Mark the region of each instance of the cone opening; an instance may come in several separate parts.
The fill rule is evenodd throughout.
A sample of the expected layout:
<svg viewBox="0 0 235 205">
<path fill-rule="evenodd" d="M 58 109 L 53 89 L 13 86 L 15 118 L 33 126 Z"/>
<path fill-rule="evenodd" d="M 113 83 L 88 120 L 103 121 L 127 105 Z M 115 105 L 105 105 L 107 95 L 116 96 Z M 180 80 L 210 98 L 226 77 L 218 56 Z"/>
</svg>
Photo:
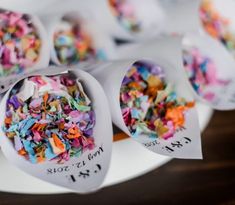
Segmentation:
<svg viewBox="0 0 235 205">
<path fill-rule="evenodd" d="M 71 12 L 65 15 L 58 21 L 53 33 L 53 44 L 55 55 L 59 64 L 66 65 L 73 65 L 78 63 L 82 61 L 103 60 L 107 60 L 107 55 L 104 49 L 97 44 L 99 44 L 98 39 L 94 37 L 94 33 L 89 28 L 86 24 L 88 24 L 75 12 Z"/>
<path fill-rule="evenodd" d="M 26 14 L 4 10 L 0 9 L 0 22 L 1 20 L 0 29 L 1 30 L 0 37 L 1 43 L 0 48 L 1 62 L 0 77 L 25 73 L 30 71 L 37 64 L 41 61 L 42 50 L 44 42 L 43 41 L 40 29 L 37 24 L 33 16 Z"/>
<path fill-rule="evenodd" d="M 96 141 L 93 133 L 96 122 L 96 118 L 92 103 L 87 95 L 82 82 L 77 78 L 79 77 L 70 72 L 69 73 L 50 76 L 31 76 L 17 83 L 9 93 L 6 100 L 6 106 L 3 131 L 11 143 L 13 149 L 27 161 L 33 164 L 38 164 L 44 162 L 54 161 L 56 163 L 64 163 L 72 158 L 78 157 L 83 154 L 86 150 L 90 150 L 94 149 Z"/>
<path fill-rule="evenodd" d="M 136 13 L 137 13 L 137 9 L 134 1 L 128 0 L 107 0 L 112 13 L 116 18 L 119 23 L 123 28 L 132 33 L 137 33 L 141 31 L 142 27 L 140 19 L 138 19 Z"/>
<path fill-rule="evenodd" d="M 128 32 L 132 35 L 137 37 L 141 37 L 142 34 L 146 36 L 152 36 L 157 33 L 160 28 L 162 25 L 164 16 L 162 8 L 158 4 L 155 0 L 149 0 L 147 5 L 144 1 L 138 0 L 106 0 L 112 14 L 114 18 L 124 30 Z M 146 14 L 146 10 L 148 11 Z"/>
<path fill-rule="evenodd" d="M 183 66 L 186 73 L 188 79 L 196 95 L 201 99 L 210 105 L 217 107 L 219 101 L 226 101 L 226 99 L 223 99 L 223 92 L 229 88 L 232 84 L 234 80 L 235 74 L 235 69 L 234 71 L 235 64 L 233 59 L 226 50 L 220 43 L 208 36 L 201 36 L 189 35 L 184 37 L 182 44 L 182 56 Z"/>
<path fill-rule="evenodd" d="M 175 90 L 173 83 L 167 82 L 168 77 L 164 71 L 164 68 L 150 61 L 143 60 L 139 61 L 136 61 L 128 70 L 122 82 L 120 90 L 120 106 L 122 114 L 122 117 L 126 126 L 129 131 L 131 136 L 135 138 L 143 135 L 151 139 L 158 138 L 166 140 L 174 136 L 177 131 L 184 128 L 184 124 L 186 120 L 186 115 L 187 111 L 194 107 L 194 102 L 190 101 L 178 96 Z"/>
<path fill-rule="evenodd" d="M 209 34 L 212 37 L 218 40 L 219 41 L 235 56 L 235 17 L 234 15 L 235 1 L 231 0 L 224 1 L 216 0 L 202 0 L 201 3 L 199 10 L 199 16 L 201 23 L 202 26 L 205 32 Z"/>
</svg>

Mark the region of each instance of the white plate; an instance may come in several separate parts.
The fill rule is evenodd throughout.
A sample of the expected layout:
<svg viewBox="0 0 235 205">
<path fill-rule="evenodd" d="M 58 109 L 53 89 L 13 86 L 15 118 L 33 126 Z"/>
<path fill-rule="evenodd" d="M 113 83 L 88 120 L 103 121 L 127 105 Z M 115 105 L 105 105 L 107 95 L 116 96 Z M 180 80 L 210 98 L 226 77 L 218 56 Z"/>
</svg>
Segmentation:
<svg viewBox="0 0 235 205">
<path fill-rule="evenodd" d="M 136 177 L 144 174 L 150 171 L 159 167 L 169 161 L 171 158 L 164 156 L 158 155 L 148 150 L 138 143 L 130 139 L 126 139 L 113 143 L 113 150 L 110 168 L 108 172 L 107 176 L 104 182 L 103 187 L 112 185 L 132 179 Z M 46 194 L 65 193 L 70 192 L 69 190 L 50 184 L 28 175 L 17 168 L 9 164 L 1 153 L 0 158 L 0 168 L 1 172 L 0 177 L 0 191 L 9 192 L 19 193 L 40 194 Z M 197 108 L 199 115 L 200 127 L 203 132 L 208 123 L 211 117 L 213 112 L 210 108 L 206 106 L 201 104 L 197 104 Z"/>
</svg>

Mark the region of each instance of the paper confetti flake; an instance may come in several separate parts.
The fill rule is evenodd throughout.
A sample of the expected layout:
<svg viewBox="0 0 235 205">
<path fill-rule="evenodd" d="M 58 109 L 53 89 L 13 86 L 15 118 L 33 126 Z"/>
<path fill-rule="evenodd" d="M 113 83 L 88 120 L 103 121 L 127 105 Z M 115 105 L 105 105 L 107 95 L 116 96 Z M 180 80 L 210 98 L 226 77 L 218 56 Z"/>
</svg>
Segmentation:
<svg viewBox="0 0 235 205">
<path fill-rule="evenodd" d="M 217 39 L 230 51 L 234 54 L 235 54 L 235 31 L 231 31 L 230 25 L 231 23 L 229 19 L 222 16 L 219 12 L 215 7 L 212 0 L 203 0 L 200 7 L 200 17 L 204 28 L 206 32 L 216 39 Z"/>
<path fill-rule="evenodd" d="M 218 78 L 217 73 L 217 69 L 218 69 L 214 61 L 210 58 L 202 54 L 200 50 L 195 47 L 191 47 L 193 48 L 184 49 L 183 52 L 183 60 L 185 69 L 187 73 L 188 78 L 193 88 L 197 93 L 199 95 L 205 99 L 209 101 L 213 101 L 216 96 L 216 93 L 212 92 L 213 91 L 208 88 L 213 87 L 222 87 L 228 84 L 230 80 L 223 80 Z"/>
<path fill-rule="evenodd" d="M 143 61 L 139 61 L 134 63 L 131 69 L 129 69 L 124 79 L 123 80 L 120 92 L 120 103 L 124 121 L 132 136 L 137 137 L 141 134 L 145 134 L 150 137 L 155 138 L 167 139 L 173 137 L 177 130 L 184 126 L 187 110 L 194 106 L 194 102 L 188 102 L 184 99 L 178 97 L 172 86 L 166 83 L 164 73 L 161 67 Z"/>
<path fill-rule="evenodd" d="M 113 14 L 117 19 L 122 26 L 127 30 L 133 32 L 139 32 L 141 29 L 141 25 L 137 18 L 135 14 L 136 12 L 134 7 L 132 4 L 132 3 L 127 0 L 109 0 L 109 4 L 111 8 Z"/>
<path fill-rule="evenodd" d="M 40 55 L 41 41 L 38 32 L 33 23 L 28 15 L 14 12 L 0 10 L 0 15 L 0 72 L 0 76 L 6 76 L 14 74 L 18 74 L 24 72 L 28 68 L 32 67 L 38 60 Z"/>
<path fill-rule="evenodd" d="M 70 65 L 75 64 L 82 61 L 95 60 L 93 59 L 102 60 L 106 60 L 106 55 L 103 49 L 98 48 L 94 48 L 93 41 L 92 37 L 91 37 L 86 30 L 82 28 L 82 22 L 73 22 L 66 19 L 61 21 L 61 26 L 55 31 L 54 36 L 54 46 L 56 54 L 57 57 L 60 63 L 64 65 Z"/>
<path fill-rule="evenodd" d="M 63 74 L 59 75 L 47 77 L 45 76 L 35 76 L 24 79 L 22 87 L 18 83 L 11 92 L 6 107 L 5 124 L 3 128 L 7 136 L 13 143 L 18 154 L 23 156 L 32 163 L 41 163 L 50 160 L 55 160 L 59 163 L 63 163 L 64 161 L 68 161 L 70 157 L 74 157 L 88 149 L 93 149 L 94 147 L 93 129 L 95 125 L 95 114 L 92 108 L 91 100 L 89 100 L 82 87 L 82 83 L 77 81 L 75 77 L 71 74 Z M 21 98 L 23 92 L 28 92 L 24 85 L 29 83 L 28 82 L 34 83 L 33 92 L 26 98 Z M 21 95 L 16 94 L 21 93 Z"/>
</svg>

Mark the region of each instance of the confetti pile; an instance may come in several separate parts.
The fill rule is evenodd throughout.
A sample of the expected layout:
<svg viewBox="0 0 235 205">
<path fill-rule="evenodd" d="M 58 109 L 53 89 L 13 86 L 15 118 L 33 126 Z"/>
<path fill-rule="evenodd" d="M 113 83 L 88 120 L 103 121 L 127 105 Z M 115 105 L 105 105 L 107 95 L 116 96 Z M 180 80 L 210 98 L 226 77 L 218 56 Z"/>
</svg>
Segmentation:
<svg viewBox="0 0 235 205">
<path fill-rule="evenodd" d="M 232 32 L 230 28 L 230 23 L 229 19 L 225 18 L 226 17 L 221 16 L 214 6 L 212 1 L 210 0 L 203 0 L 200 9 L 200 17 L 204 28 L 208 34 L 217 39 L 225 45 L 227 49 L 235 53 L 235 32 Z"/>
<path fill-rule="evenodd" d="M 54 46 L 57 57 L 60 63 L 64 65 L 70 65 L 75 64 L 81 61 L 86 61 L 91 59 L 106 60 L 106 56 L 105 52 L 101 49 L 94 49 L 92 44 L 92 40 L 90 36 L 86 33 L 79 24 L 77 24 L 63 21 L 67 26 L 65 28 L 61 28 L 57 30 L 54 34 Z"/>
<path fill-rule="evenodd" d="M 194 106 L 194 102 L 186 102 L 186 100 L 182 98 L 178 98 L 176 93 L 173 90 L 172 85 L 166 84 L 163 70 L 158 66 L 147 63 L 143 61 L 139 61 L 134 64 L 128 72 L 123 80 L 120 92 L 120 102 L 123 118 L 125 123 L 133 137 L 137 137 L 142 133 L 154 138 L 158 138 L 167 139 L 174 136 L 175 132 L 184 126 L 186 118 L 185 113 Z"/>
<path fill-rule="evenodd" d="M 212 59 L 208 58 L 210 57 L 203 56 L 199 49 L 192 47 L 193 48 L 183 50 L 183 58 L 184 66 L 186 70 L 189 80 L 195 91 L 201 96 L 210 101 L 214 100 L 215 94 L 211 92 L 207 92 L 206 89 L 211 86 L 214 86 L 225 85 L 230 82 L 224 80 L 218 79 L 217 74 L 217 68 L 215 64 Z"/>
<path fill-rule="evenodd" d="M 36 29 L 31 21 L 29 16 L 22 14 L 13 12 L 5 11 L 0 11 L 0 62 L 1 66 L 0 67 L 0 76 L 7 76 L 13 74 L 18 74 L 24 72 L 28 68 L 32 66 L 36 63 L 39 58 L 39 56 L 41 45 L 41 40 L 40 40 Z"/>
<path fill-rule="evenodd" d="M 72 157 L 76 157 L 88 149 L 93 149 L 94 147 L 93 129 L 95 124 L 95 114 L 91 107 L 91 102 L 83 90 L 82 84 L 71 74 L 64 74 L 51 77 L 36 76 L 25 79 L 21 88 L 14 88 L 11 92 L 10 96 L 7 102 L 7 109 L 5 119 L 4 131 L 9 139 L 11 139 L 18 154 L 23 156 L 32 163 L 38 163 L 51 160 L 56 160 L 58 164 L 67 161 Z"/>
<path fill-rule="evenodd" d="M 109 3 L 113 13 L 116 17 L 122 26 L 127 30 L 133 32 L 139 32 L 141 28 L 140 23 L 137 19 L 135 14 L 135 10 L 132 4 L 127 1 L 129 0 L 109 0 Z"/>
</svg>

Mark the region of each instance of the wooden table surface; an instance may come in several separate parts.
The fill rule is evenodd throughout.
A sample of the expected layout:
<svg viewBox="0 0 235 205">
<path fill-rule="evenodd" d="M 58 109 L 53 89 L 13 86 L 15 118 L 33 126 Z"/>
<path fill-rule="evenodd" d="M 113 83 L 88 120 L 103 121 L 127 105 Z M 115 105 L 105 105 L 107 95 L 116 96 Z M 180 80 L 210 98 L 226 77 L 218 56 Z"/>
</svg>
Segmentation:
<svg viewBox="0 0 235 205">
<path fill-rule="evenodd" d="M 145 175 L 127 182 L 107 188 L 90 195 L 63 194 L 59 195 L 23 195 L 4 193 L 0 193 L 0 205 L 27 205 L 31 204 L 52 205 L 84 205 L 89 204 L 100 205 L 104 204 L 113 205 L 128 204 L 132 205 L 171 204 L 217 204 L 230 205 L 235 204 L 235 111 L 227 112 L 215 112 L 215 113 L 209 125 L 202 136 L 202 142 L 204 156 L 204 160 L 173 160 L 165 165 Z"/>
</svg>

